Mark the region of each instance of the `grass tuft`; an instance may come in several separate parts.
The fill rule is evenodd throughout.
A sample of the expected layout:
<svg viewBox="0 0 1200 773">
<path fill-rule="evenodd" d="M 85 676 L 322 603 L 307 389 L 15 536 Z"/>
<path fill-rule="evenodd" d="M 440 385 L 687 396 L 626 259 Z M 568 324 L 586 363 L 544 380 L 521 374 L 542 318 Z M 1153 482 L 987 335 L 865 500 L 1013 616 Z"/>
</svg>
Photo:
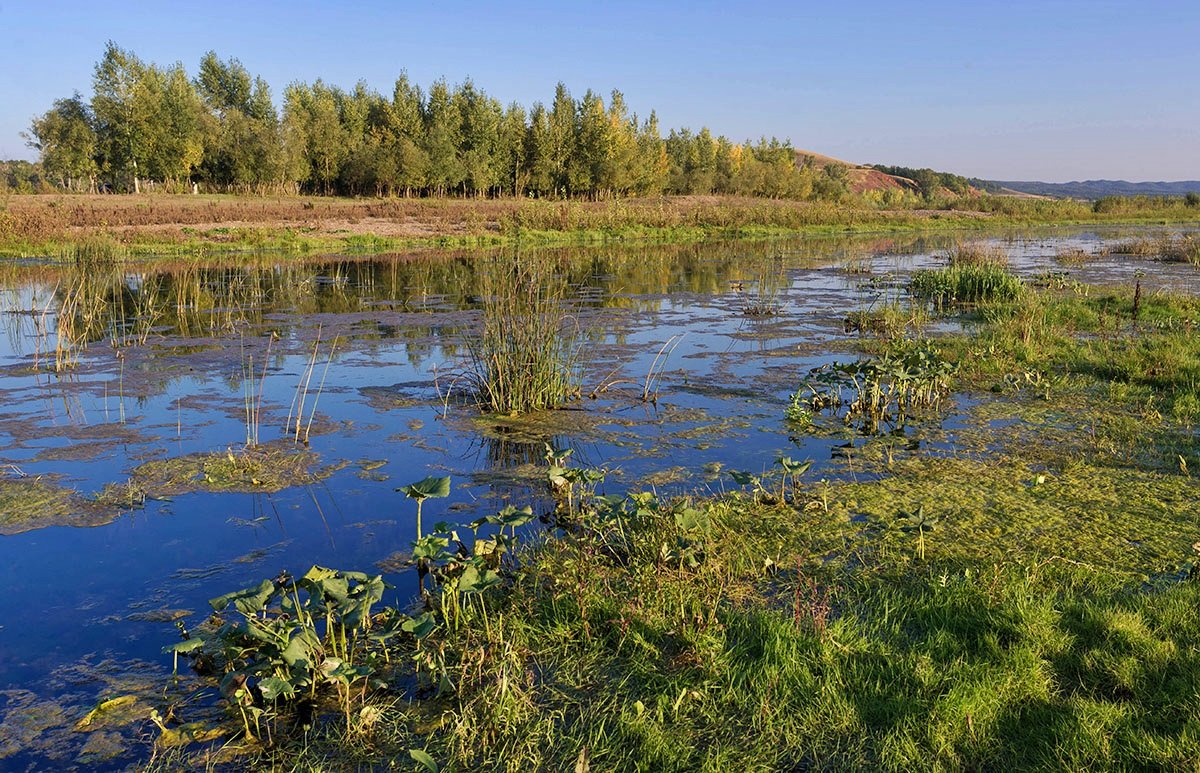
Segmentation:
<svg viewBox="0 0 1200 773">
<path fill-rule="evenodd" d="M 483 328 L 479 338 L 469 344 L 470 362 L 466 380 L 480 407 L 485 411 L 511 415 L 561 407 L 580 393 L 580 337 L 577 322 L 571 313 L 568 287 L 552 256 L 540 253 L 525 255 L 498 256 L 480 261 L 478 276 L 484 308 Z"/>
<path fill-rule="evenodd" d="M 1024 289 L 1022 281 L 999 263 L 977 263 L 955 264 L 943 269 L 922 269 L 913 273 L 908 289 L 914 297 L 931 303 L 938 308 L 963 304 L 978 304 L 999 301 L 1012 301 L 1021 295 Z"/>
</svg>

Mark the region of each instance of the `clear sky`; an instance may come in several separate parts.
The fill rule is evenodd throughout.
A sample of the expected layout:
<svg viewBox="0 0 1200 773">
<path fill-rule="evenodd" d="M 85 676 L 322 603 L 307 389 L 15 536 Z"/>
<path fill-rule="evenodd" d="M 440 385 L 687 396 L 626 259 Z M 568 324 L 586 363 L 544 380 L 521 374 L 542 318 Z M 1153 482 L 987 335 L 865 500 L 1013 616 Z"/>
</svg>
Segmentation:
<svg viewBox="0 0 1200 773">
<path fill-rule="evenodd" d="M 736 140 L 776 135 L 802 148 L 858 162 L 930 167 L 986 178 L 1061 181 L 1090 178 L 1145 180 L 1200 179 L 1200 0 L 1105 1 L 1017 0 L 782 2 L 555 2 L 539 0 L 496 2 L 274 2 L 165 2 L 0 0 L 0 158 L 33 157 L 18 134 L 56 98 L 90 90 L 92 69 L 109 38 L 150 62 L 183 62 L 193 74 L 204 51 L 236 57 L 271 84 L 277 99 L 288 81 L 323 79 L 350 88 L 359 78 L 386 94 L 402 68 L 424 87 L 440 75 L 455 83 L 469 77 L 500 101 L 549 102 L 559 79 L 576 95 L 619 88 L 634 112 L 657 110 L 663 126 L 709 127 Z"/>
</svg>

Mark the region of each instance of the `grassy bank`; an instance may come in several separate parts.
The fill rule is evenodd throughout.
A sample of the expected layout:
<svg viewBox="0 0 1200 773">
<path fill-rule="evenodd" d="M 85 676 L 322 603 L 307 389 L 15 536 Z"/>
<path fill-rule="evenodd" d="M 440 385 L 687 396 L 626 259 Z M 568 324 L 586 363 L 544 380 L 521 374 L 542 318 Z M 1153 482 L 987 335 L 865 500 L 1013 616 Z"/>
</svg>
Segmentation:
<svg viewBox="0 0 1200 773">
<path fill-rule="evenodd" d="M 354 703 L 346 723 L 336 718 L 263 746 L 234 740 L 216 758 L 239 751 L 260 765 L 343 768 L 394 762 L 404 770 L 426 755 L 443 769 L 754 770 L 828 769 L 1181 767 L 1200 754 L 1197 738 L 1200 625 L 1194 613 L 1200 586 L 1173 573 L 1150 581 L 1128 560 L 1103 549 L 1020 550 L 1005 556 L 1000 538 L 973 550 L 930 531 L 919 555 L 917 534 L 900 528 L 901 499 L 892 497 L 860 526 L 846 521 L 860 491 L 836 486 L 778 506 L 734 496 L 688 508 L 644 498 L 628 506 L 619 525 L 593 513 L 572 534 L 527 552 L 499 586 L 466 596 L 427 630 L 403 639 L 390 651 L 397 668 L 380 667 L 392 684 L 410 687 L 400 698 L 381 693 Z M 1061 490 L 1059 506 L 1072 515 L 1046 529 L 1060 537 L 1098 534 L 1105 525 L 1078 519 L 1096 504 L 1082 485 Z M 948 519 L 936 496 L 961 501 L 960 477 L 933 465 L 919 478 L 930 507 Z M 992 523 L 1001 533 L 1041 527 L 1041 514 L 1030 512 Z M 959 471 L 994 484 L 1025 488 L 984 465 Z M 1189 525 L 1160 560 L 1184 557 L 1197 528 Z M 1159 481 L 1181 496 L 1188 483 Z M 1104 470 L 1080 469 L 1080 480 Z"/>
<path fill-rule="evenodd" d="M 1101 223 L 1179 223 L 1200 221 L 1200 210 L 1183 206 L 1145 206 L 1098 212 L 1084 202 L 979 199 L 953 202 L 938 210 L 886 210 L 859 203 L 804 202 L 715 196 L 671 197 L 590 202 L 523 199 L 361 199 L 159 195 L 137 196 L 9 196 L 0 206 L 0 256 L 60 259 L 113 259 L 194 256 L 256 252 L 365 254 L 423 248 L 497 246 L 519 240 L 527 244 L 562 245 L 598 243 L 610 240 L 699 241 L 712 238 L 766 238 L 801 233 L 871 232 L 928 229 L 982 230 L 1027 225 Z"/>
<path fill-rule="evenodd" d="M 545 537 L 523 546 L 508 528 L 532 517 L 510 510 L 477 527 L 435 527 L 411 552 L 424 588 L 416 610 L 353 617 L 358 636 L 344 635 L 353 611 L 329 612 L 332 630 L 314 622 L 311 661 L 335 652 L 345 683 L 290 668 L 287 679 L 312 679 L 314 700 L 289 701 L 267 677 L 258 637 L 241 638 L 248 625 L 296 625 L 279 614 L 309 604 L 230 611 L 195 644 L 209 669 L 244 675 L 241 716 L 231 703 L 227 742 L 217 748 L 164 751 L 155 763 L 167 768 L 209 761 L 303 769 L 377 766 L 432 770 L 1156 769 L 1191 769 L 1200 758 L 1199 584 L 1193 578 L 1200 527 L 1196 521 L 1200 368 L 1193 337 L 1200 309 L 1193 297 L 1058 284 L 961 299 L 955 294 L 905 317 L 919 327 L 935 313 L 963 318 L 969 329 L 922 346 L 930 369 L 954 362 L 953 386 L 965 395 L 954 431 L 914 420 L 904 438 L 859 434 L 852 424 L 817 417 L 806 431 L 843 433 L 851 442 L 833 480 L 817 480 L 796 462 L 726 478 L 722 490 L 693 500 L 591 497 L 591 476 L 554 459 L 546 477 L 559 502 Z M 349 595 L 320 571 L 299 585 L 285 579 L 241 595 L 243 601 L 300 587 L 328 595 L 315 608 L 330 610 Z M 912 350 L 913 330 L 891 324 L 862 339 L 863 349 L 892 357 Z M 881 381 L 919 378 L 910 358 L 904 376 L 858 369 Z M 252 729 L 244 711 L 261 711 Z"/>
</svg>

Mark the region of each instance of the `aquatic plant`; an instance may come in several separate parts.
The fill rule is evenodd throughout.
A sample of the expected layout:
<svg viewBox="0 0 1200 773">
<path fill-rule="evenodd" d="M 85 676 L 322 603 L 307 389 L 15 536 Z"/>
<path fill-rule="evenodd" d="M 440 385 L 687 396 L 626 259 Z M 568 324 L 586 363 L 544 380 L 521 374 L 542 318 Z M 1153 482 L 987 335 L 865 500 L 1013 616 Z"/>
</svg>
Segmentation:
<svg viewBox="0 0 1200 773">
<path fill-rule="evenodd" d="M 929 317 L 927 309 L 923 304 L 903 304 L 894 301 L 876 308 L 861 309 L 849 312 L 843 320 L 844 332 L 874 335 L 886 339 L 897 339 L 913 331 L 922 331 L 928 323 Z"/>
<path fill-rule="evenodd" d="M 1021 294 L 1024 288 L 1022 281 L 1003 266 L 991 262 L 978 264 L 957 264 L 941 269 L 921 269 L 913 273 L 908 288 L 913 297 L 929 302 L 939 309 L 960 304 L 974 304 L 1013 300 Z"/>
<path fill-rule="evenodd" d="M 1009 261 L 1007 253 L 1002 247 L 975 242 L 959 242 L 941 255 L 949 266 L 999 266 L 1006 267 Z"/>
<path fill-rule="evenodd" d="M 601 469 L 569 466 L 569 459 L 574 449 L 560 449 L 547 442 L 544 446 L 544 459 L 547 463 L 546 478 L 551 493 L 563 514 L 569 518 L 576 514 L 576 503 L 585 497 L 584 491 L 600 483 L 605 479 L 607 472 Z"/>
<path fill-rule="evenodd" d="M 926 514 L 924 505 L 920 505 L 914 512 L 901 512 L 898 517 L 899 527 L 902 531 L 910 532 L 915 531 L 917 535 L 917 553 L 919 560 L 925 561 L 925 536 L 926 532 L 934 530 L 937 525 L 939 518 Z"/>
<path fill-rule="evenodd" d="M 802 462 L 795 461 L 788 456 L 780 456 L 775 460 L 780 469 L 780 492 L 779 497 L 780 501 L 787 501 L 787 489 L 789 482 L 794 493 L 798 485 L 799 478 L 813 466 L 813 460 L 806 460 Z"/>
<path fill-rule="evenodd" d="M 1155 238 L 1143 237 L 1113 244 L 1107 248 L 1108 253 L 1156 258 L 1166 262 L 1183 263 L 1200 266 L 1200 238 L 1193 234 L 1173 234 Z"/>
<path fill-rule="evenodd" d="M 755 279 L 749 283 L 735 282 L 734 289 L 742 297 L 742 314 L 748 317 L 759 318 L 776 316 L 780 313 L 781 307 L 779 297 L 784 286 L 786 278 L 785 264 L 781 255 L 771 259 L 759 260 Z M 745 289 L 748 283 L 749 289 Z"/>
<path fill-rule="evenodd" d="M 416 502 L 416 532 L 418 540 L 422 538 L 422 507 L 424 500 L 432 498 L 444 498 L 450 495 L 450 476 L 429 476 L 419 481 L 395 489 Z"/>
<path fill-rule="evenodd" d="M 306 424 L 304 420 L 304 412 L 317 361 L 321 339 L 321 330 L 318 325 L 317 335 L 307 366 L 300 376 L 285 425 L 285 431 L 293 435 L 293 441 L 297 443 L 308 443 L 319 400 L 340 338 L 335 337 L 330 347 L 320 383 L 314 396 Z"/>
<path fill-rule="evenodd" d="M 786 412 L 789 418 L 811 424 L 812 415 L 827 412 L 839 417 L 848 425 L 860 420 L 860 431 L 870 435 L 880 432 L 882 427 L 901 428 L 915 412 L 936 409 L 948 394 L 956 366 L 942 357 L 938 348 L 927 342 L 900 342 L 876 359 L 863 359 L 845 363 L 833 362 L 810 371 L 802 388 L 791 394 Z"/>
<path fill-rule="evenodd" d="M 1070 247 L 1057 250 L 1054 256 L 1055 261 L 1063 265 L 1070 266 L 1081 266 L 1093 261 L 1099 257 L 1098 253 L 1090 252 L 1078 247 Z"/>
<path fill-rule="evenodd" d="M 685 334 L 672 335 L 672 336 L 664 343 L 655 356 L 647 372 L 646 378 L 643 386 L 642 397 L 643 402 L 657 403 L 658 395 L 657 383 L 660 380 L 668 359 L 682 341 Z"/>
<path fill-rule="evenodd" d="M 482 259 L 479 264 L 480 292 L 484 307 L 483 327 L 479 336 L 468 340 L 469 363 L 463 379 L 481 410 L 504 414 L 518 414 L 559 407 L 580 395 L 580 331 L 570 311 L 566 284 L 550 257 L 539 253 L 529 253 Z"/>
<path fill-rule="evenodd" d="M 365 691 L 367 679 L 375 672 L 377 653 L 368 645 L 381 643 L 400 633 L 401 618 L 393 612 L 374 615 L 373 607 L 380 601 L 387 586 L 379 575 L 338 571 L 315 565 L 298 580 L 285 573 L 254 586 L 213 598 L 210 602 L 215 614 L 194 632 L 182 627 L 183 640 L 166 648 L 163 652 L 187 658 L 199 672 L 219 674 L 222 694 L 239 715 L 245 735 L 254 739 L 263 733 L 262 718 L 273 719 L 282 708 L 293 708 L 302 700 L 316 701 L 320 687 L 332 687 L 335 691 L 349 732 L 354 698 Z"/>
</svg>

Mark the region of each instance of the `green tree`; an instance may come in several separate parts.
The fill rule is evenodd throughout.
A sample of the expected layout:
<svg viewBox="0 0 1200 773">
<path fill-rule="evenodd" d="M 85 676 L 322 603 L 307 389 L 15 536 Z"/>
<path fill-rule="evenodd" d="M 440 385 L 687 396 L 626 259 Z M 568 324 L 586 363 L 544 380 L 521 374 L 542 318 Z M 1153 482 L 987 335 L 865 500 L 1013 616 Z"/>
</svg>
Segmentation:
<svg viewBox="0 0 1200 773">
<path fill-rule="evenodd" d="M 196 81 L 197 90 L 210 110 L 219 115 L 235 110 L 245 114 L 249 114 L 252 98 L 252 82 L 250 74 L 237 58 L 231 58 L 222 62 L 214 51 L 209 51 L 202 57 Z"/>
<path fill-rule="evenodd" d="M 642 125 L 637 136 L 636 167 L 634 187 L 640 195 L 656 195 L 662 193 L 666 188 L 671 169 L 665 142 L 661 136 L 656 112 L 651 111 L 650 115 Z"/>
<path fill-rule="evenodd" d="M 595 193 L 600 187 L 601 181 L 610 166 L 608 135 L 608 118 L 602 100 L 589 89 L 578 104 L 575 141 L 568 165 L 569 190 L 576 193 Z"/>
<path fill-rule="evenodd" d="M 181 64 L 177 64 L 165 72 L 153 66 L 146 69 L 143 78 L 147 83 L 138 93 L 146 103 L 144 109 L 156 117 L 147 123 L 148 141 L 147 173 L 154 178 L 175 183 L 190 179 L 203 160 L 205 144 L 204 131 L 206 113 L 204 105 Z"/>
<path fill-rule="evenodd" d="M 452 101 L 451 93 L 445 81 L 440 79 L 430 88 L 424 116 L 424 140 L 423 149 L 428 159 L 428 182 L 435 193 L 442 195 L 458 189 L 463 185 L 466 176 L 459 154 L 461 143 L 461 116 Z"/>
<path fill-rule="evenodd" d="M 42 166 L 46 174 L 59 180 L 60 187 L 74 191 L 91 191 L 95 190 L 97 139 L 90 108 L 77 91 L 72 97 L 55 101 L 51 109 L 41 116 L 34 119 L 27 135 L 28 145 L 40 152 Z"/>
<path fill-rule="evenodd" d="M 500 182 L 499 165 L 496 157 L 499 131 L 504 111 L 500 104 L 477 89 L 471 80 L 467 80 L 454 93 L 452 101 L 459 114 L 459 155 L 462 167 L 464 192 L 470 191 L 477 195 L 486 194 Z"/>
<path fill-rule="evenodd" d="M 524 147 L 525 166 L 528 171 L 527 184 L 530 190 L 542 195 L 551 194 L 555 184 L 551 134 L 549 114 L 539 101 L 534 104 L 530 113 L 529 122 L 526 132 Z"/>
<path fill-rule="evenodd" d="M 515 102 L 509 105 L 502 118 L 498 134 L 496 149 L 497 175 L 502 191 L 518 196 L 522 195 L 528 176 L 525 147 L 527 131 L 525 110 Z"/>
<path fill-rule="evenodd" d="M 606 135 L 607 146 L 606 153 L 606 165 L 602 168 L 599 182 L 602 187 L 616 194 L 626 194 L 634 190 L 637 185 L 639 154 L 638 120 L 636 116 L 629 116 L 623 93 L 614 89 L 611 93 L 607 116 L 608 124 Z"/>
<path fill-rule="evenodd" d="M 341 170 L 341 165 L 347 154 L 347 138 L 340 119 L 338 91 L 319 80 L 311 85 L 297 83 L 290 85 L 285 92 L 284 122 L 287 139 L 299 157 L 299 183 L 310 185 L 326 194 L 332 193 Z"/>
<path fill-rule="evenodd" d="M 573 156 L 575 155 L 577 138 L 576 105 L 565 85 L 560 81 L 556 87 L 555 96 L 548 117 L 547 149 L 551 172 L 551 185 L 553 192 L 567 195 L 571 194 L 569 171 Z"/>
<path fill-rule="evenodd" d="M 127 187 L 135 192 L 140 192 L 139 162 L 143 162 L 148 136 L 148 118 L 144 113 L 146 100 L 137 98 L 142 87 L 146 66 L 132 53 L 122 49 L 110 40 L 106 46 L 104 54 L 94 69 L 92 109 L 95 121 L 101 171 L 118 187 Z"/>
</svg>

